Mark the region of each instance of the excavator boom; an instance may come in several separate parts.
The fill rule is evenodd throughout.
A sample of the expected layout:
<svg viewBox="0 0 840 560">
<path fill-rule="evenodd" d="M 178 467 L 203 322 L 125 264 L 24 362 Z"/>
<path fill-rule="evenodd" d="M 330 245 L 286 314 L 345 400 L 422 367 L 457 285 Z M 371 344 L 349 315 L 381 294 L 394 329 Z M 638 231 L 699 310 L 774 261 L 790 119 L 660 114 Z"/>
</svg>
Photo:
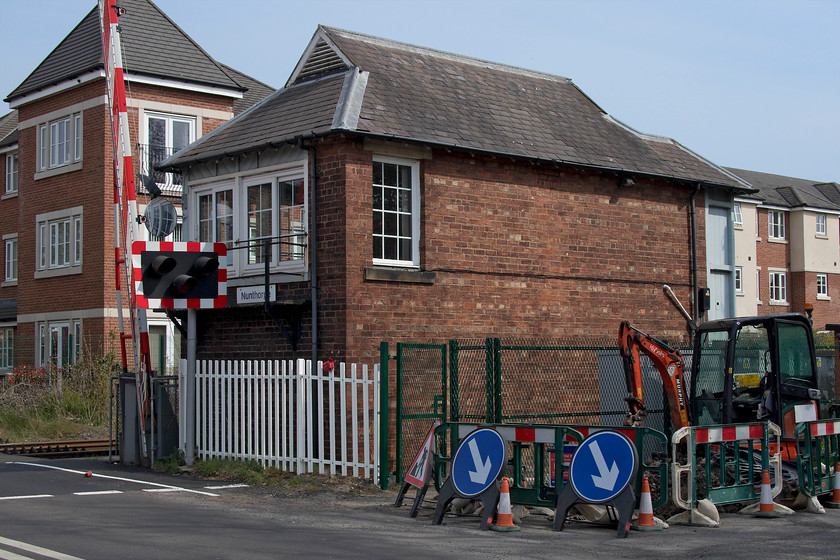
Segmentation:
<svg viewBox="0 0 840 560">
<path fill-rule="evenodd" d="M 619 332 L 619 348 L 624 364 L 627 387 L 629 395 L 626 399 L 630 408 L 628 424 L 639 425 L 644 417 L 646 408 L 644 401 L 640 355 L 644 354 L 650 359 L 661 376 L 665 390 L 674 429 L 682 428 L 689 425 L 684 380 L 684 365 L 682 357 L 678 350 L 632 326 L 628 321 L 622 321 Z"/>
</svg>

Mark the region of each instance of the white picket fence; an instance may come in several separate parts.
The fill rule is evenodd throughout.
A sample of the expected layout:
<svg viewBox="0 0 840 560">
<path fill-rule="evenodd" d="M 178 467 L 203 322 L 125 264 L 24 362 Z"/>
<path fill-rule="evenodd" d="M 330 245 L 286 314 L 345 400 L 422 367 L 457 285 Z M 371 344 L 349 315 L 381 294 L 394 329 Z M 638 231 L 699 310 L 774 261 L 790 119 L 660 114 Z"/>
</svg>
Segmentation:
<svg viewBox="0 0 840 560">
<path fill-rule="evenodd" d="M 201 458 L 228 458 L 259 461 L 263 466 L 299 473 L 320 472 L 376 480 L 378 476 L 379 436 L 379 366 L 337 364 L 333 371 L 324 372 L 322 361 L 317 363 L 313 371 L 311 359 L 291 361 L 197 361 L 196 368 L 196 438 L 197 456 Z"/>
</svg>

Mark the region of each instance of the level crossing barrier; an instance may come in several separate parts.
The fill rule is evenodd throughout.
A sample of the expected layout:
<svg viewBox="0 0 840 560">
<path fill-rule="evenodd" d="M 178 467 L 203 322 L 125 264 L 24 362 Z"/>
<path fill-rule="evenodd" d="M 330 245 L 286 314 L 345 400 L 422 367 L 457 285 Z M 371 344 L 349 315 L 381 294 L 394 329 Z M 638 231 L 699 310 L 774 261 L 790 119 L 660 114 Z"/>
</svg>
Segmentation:
<svg viewBox="0 0 840 560">
<path fill-rule="evenodd" d="M 481 428 L 491 428 L 497 431 L 509 445 L 508 475 L 513 481 L 510 487 L 511 503 L 555 508 L 558 494 L 568 480 L 568 471 L 571 455 L 579 444 L 592 433 L 603 430 L 612 430 L 624 434 L 636 447 L 639 457 L 649 457 L 652 449 L 666 449 L 668 439 L 662 432 L 648 428 L 616 428 L 605 426 L 590 426 L 527 424 L 444 423 L 435 429 L 435 484 L 438 492 L 447 475 L 450 464 L 460 441 L 474 431 Z M 636 496 L 640 497 L 644 473 L 656 472 L 663 482 L 655 508 L 665 504 L 669 497 L 667 487 L 669 463 L 662 460 L 659 464 L 649 463 L 640 466 L 635 482 Z"/>
<path fill-rule="evenodd" d="M 782 491 L 782 469 L 780 449 L 781 429 L 770 421 L 750 424 L 736 424 L 681 428 L 672 436 L 672 492 L 674 504 L 686 510 L 696 510 L 699 499 L 698 482 L 705 482 L 705 498 L 717 505 L 742 502 L 759 499 L 761 488 L 760 481 L 763 470 L 768 470 L 772 476 L 771 494 L 774 498 Z M 760 465 L 756 465 L 756 456 L 760 457 Z M 770 456 L 770 448 L 776 451 Z"/>
<path fill-rule="evenodd" d="M 840 420 L 829 419 L 798 423 L 795 432 L 797 440 L 797 468 L 800 491 L 811 498 L 831 492 L 834 488 L 835 477 L 831 472 L 830 466 L 836 466 L 840 460 Z"/>
</svg>

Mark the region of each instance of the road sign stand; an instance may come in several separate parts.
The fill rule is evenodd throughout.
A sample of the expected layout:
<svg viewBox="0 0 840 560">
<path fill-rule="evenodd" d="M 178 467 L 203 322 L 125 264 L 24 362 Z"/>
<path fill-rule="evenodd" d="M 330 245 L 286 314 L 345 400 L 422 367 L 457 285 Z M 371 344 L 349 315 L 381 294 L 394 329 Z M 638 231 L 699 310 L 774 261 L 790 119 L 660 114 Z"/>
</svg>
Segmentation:
<svg viewBox="0 0 840 560">
<path fill-rule="evenodd" d="M 438 501 L 433 520 L 433 524 L 438 525 L 442 524 L 443 517 L 451 502 L 456 498 L 465 498 L 477 500 L 481 502 L 483 507 L 482 512 L 481 530 L 488 530 L 499 502 L 500 494 L 500 485 L 498 480 L 494 480 L 483 492 L 476 496 L 466 496 L 460 493 L 455 487 L 452 477 L 449 477 L 442 487 L 438 497 Z"/>
<path fill-rule="evenodd" d="M 618 538 L 626 538 L 629 533 L 629 529 L 633 512 L 635 508 L 635 496 L 632 487 L 628 485 L 625 489 L 614 498 L 599 505 L 612 506 L 618 513 Z M 579 503 L 591 503 L 577 495 L 572 486 L 569 483 L 559 495 L 555 512 L 554 525 L 554 530 L 562 532 L 569 509 Z"/>
<path fill-rule="evenodd" d="M 434 466 L 436 457 L 434 450 L 434 430 L 441 424 L 436 421 L 432 425 L 414 459 L 409 468 L 395 502 L 395 507 L 401 507 L 406 494 L 410 487 L 416 487 L 414 502 L 410 514 L 411 518 L 416 518 L 423 503 L 430 481 L 436 477 Z"/>
<path fill-rule="evenodd" d="M 490 428 L 481 428 L 470 433 L 462 441 L 452 460 L 451 474 L 444 484 L 440 491 L 433 521 L 434 525 L 440 525 L 450 503 L 457 497 L 482 501 L 483 509 L 481 530 L 489 529 L 497 507 L 500 495 L 499 475 L 507 461 L 507 447 L 505 441 L 499 433 Z"/>
<path fill-rule="evenodd" d="M 593 433 L 580 444 L 572 457 L 569 469 L 569 482 L 558 496 L 554 522 L 554 530 L 562 531 L 568 511 L 572 506 L 581 503 L 604 505 L 618 512 L 618 538 L 625 538 L 629 532 L 631 519 L 635 506 L 635 497 L 631 482 L 635 479 L 638 462 L 636 449 L 627 437 L 618 432 L 606 430 Z"/>
</svg>

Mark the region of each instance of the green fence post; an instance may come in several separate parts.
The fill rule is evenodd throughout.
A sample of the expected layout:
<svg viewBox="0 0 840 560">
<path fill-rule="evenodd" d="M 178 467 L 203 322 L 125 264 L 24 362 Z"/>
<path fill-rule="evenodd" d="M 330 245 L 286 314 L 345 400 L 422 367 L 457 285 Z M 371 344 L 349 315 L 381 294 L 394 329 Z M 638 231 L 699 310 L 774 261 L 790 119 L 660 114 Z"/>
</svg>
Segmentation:
<svg viewBox="0 0 840 560">
<path fill-rule="evenodd" d="M 502 423 L 502 391 L 501 372 L 502 368 L 501 363 L 501 342 L 499 338 L 495 338 L 493 341 L 493 362 L 494 366 L 493 389 L 495 402 L 494 407 L 495 414 L 494 419 L 494 423 Z"/>
<path fill-rule="evenodd" d="M 388 385 L 389 377 L 389 359 L 388 344 L 385 340 L 380 343 L 380 392 L 379 396 L 380 404 L 379 410 L 380 414 L 379 423 L 380 434 L 379 435 L 379 481 L 381 489 L 386 490 L 388 487 L 389 474 L 388 469 L 388 433 L 389 399 Z"/>
<path fill-rule="evenodd" d="M 485 395 L 486 401 L 485 422 L 494 422 L 495 415 L 493 410 L 494 400 L 493 382 L 494 378 L 493 367 L 493 347 L 491 338 L 485 338 Z"/>
</svg>

